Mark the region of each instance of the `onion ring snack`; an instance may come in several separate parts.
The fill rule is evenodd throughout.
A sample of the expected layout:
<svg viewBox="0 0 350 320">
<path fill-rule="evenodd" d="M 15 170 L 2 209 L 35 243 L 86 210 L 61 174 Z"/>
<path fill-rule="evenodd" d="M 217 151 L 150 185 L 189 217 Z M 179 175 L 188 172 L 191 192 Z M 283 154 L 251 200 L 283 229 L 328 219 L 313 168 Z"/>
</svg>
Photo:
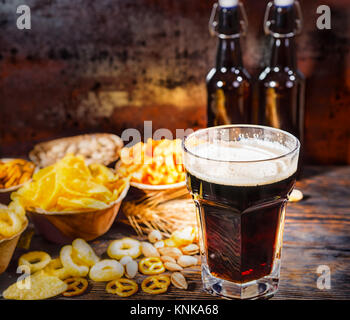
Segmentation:
<svg viewBox="0 0 350 320">
<path fill-rule="evenodd" d="M 121 278 L 123 276 L 124 272 L 124 268 L 118 261 L 110 259 L 106 259 L 98 262 L 90 269 L 89 277 L 94 281 L 99 282 L 105 281 L 109 281 Z"/>
</svg>

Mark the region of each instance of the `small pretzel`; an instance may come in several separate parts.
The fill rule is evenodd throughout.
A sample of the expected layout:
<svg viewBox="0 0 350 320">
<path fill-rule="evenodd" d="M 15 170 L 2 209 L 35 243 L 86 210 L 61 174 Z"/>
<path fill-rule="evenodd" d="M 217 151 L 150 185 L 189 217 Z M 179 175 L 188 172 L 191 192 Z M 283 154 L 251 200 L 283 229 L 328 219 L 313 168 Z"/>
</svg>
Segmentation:
<svg viewBox="0 0 350 320">
<path fill-rule="evenodd" d="M 116 294 L 121 297 L 127 297 L 132 295 L 138 291 L 138 286 L 136 282 L 132 280 L 124 278 L 120 278 L 122 279 L 114 280 L 110 281 L 106 286 L 106 290 L 107 292 L 112 294 Z"/>
<path fill-rule="evenodd" d="M 64 281 L 68 286 L 66 291 L 62 293 L 63 296 L 68 297 L 76 296 L 80 295 L 85 292 L 88 286 L 88 282 L 85 278 L 77 277 L 73 277 L 65 280 Z"/>
<path fill-rule="evenodd" d="M 147 293 L 154 294 L 160 294 L 166 292 L 170 284 L 170 280 L 169 276 L 163 275 L 158 275 L 156 276 L 151 276 L 144 279 L 141 285 L 143 291 Z"/>
<path fill-rule="evenodd" d="M 140 260 L 139 265 L 140 272 L 146 275 L 152 275 L 159 274 L 165 271 L 165 268 L 160 258 L 156 257 L 147 257 Z"/>
</svg>

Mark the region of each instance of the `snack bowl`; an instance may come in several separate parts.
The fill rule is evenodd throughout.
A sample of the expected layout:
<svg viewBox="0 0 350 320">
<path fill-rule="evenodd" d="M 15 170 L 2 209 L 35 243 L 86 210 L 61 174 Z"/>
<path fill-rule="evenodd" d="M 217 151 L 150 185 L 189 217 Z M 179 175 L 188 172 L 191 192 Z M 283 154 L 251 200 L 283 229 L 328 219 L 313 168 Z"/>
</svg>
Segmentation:
<svg viewBox="0 0 350 320">
<path fill-rule="evenodd" d="M 14 252 L 17 245 L 19 239 L 21 235 L 27 227 L 28 225 L 28 220 L 26 219 L 25 223 L 23 223 L 22 229 L 16 234 L 9 238 L 0 238 L 0 274 L 1 274 L 6 271 Z"/>
<path fill-rule="evenodd" d="M 109 207 L 104 209 L 99 210 L 75 212 L 50 212 L 38 209 L 27 210 L 27 213 L 34 225 L 37 231 L 48 240 L 54 243 L 61 244 L 67 244 L 72 242 L 76 238 L 81 238 L 87 241 L 93 240 L 107 232 L 113 224 L 123 200 L 127 194 L 129 188 L 129 184 L 127 184 L 117 200 L 111 203 Z"/>
<path fill-rule="evenodd" d="M 62 158 L 67 154 L 70 153 L 84 156 L 87 164 L 94 163 L 100 163 L 107 166 L 119 158 L 119 152 L 124 144 L 122 139 L 117 135 L 105 133 L 94 133 L 62 138 L 39 143 L 30 151 L 29 156 L 30 160 L 35 163 L 38 167 L 42 168 L 53 164 Z"/>
<path fill-rule="evenodd" d="M 0 203 L 6 205 L 11 201 L 10 196 L 12 192 L 17 190 L 25 184 L 26 182 L 31 181 L 31 179 L 23 183 L 7 188 L 0 188 Z M 5 163 L 14 160 L 19 159 L 17 158 L 2 158 L 0 161 L 4 162 Z M 35 166 L 32 176 L 33 175 L 38 171 L 38 168 Z"/>
</svg>

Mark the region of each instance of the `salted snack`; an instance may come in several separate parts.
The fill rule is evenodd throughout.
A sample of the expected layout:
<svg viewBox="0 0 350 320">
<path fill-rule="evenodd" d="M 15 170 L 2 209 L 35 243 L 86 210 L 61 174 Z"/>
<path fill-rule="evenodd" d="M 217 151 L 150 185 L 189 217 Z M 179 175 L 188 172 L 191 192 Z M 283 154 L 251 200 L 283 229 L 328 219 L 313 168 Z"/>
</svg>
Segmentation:
<svg viewBox="0 0 350 320">
<path fill-rule="evenodd" d="M 138 265 L 136 261 L 132 260 L 125 265 L 125 274 L 127 278 L 131 279 L 135 277 L 138 271 Z"/>
<path fill-rule="evenodd" d="M 165 268 L 160 258 L 158 257 L 145 257 L 139 261 L 139 270 L 142 274 L 149 275 L 153 275 L 163 273 L 165 270 Z"/>
<path fill-rule="evenodd" d="M 13 201 L 7 206 L 2 205 L 0 208 L 0 240 L 12 237 L 20 232 L 27 223 L 27 219 L 25 215 L 25 211 L 22 205 L 17 201 Z"/>
<path fill-rule="evenodd" d="M 31 162 L 23 159 L 10 159 L 8 160 L 0 160 L 0 189 L 8 189 L 22 184 L 30 180 L 32 176 L 35 169 L 35 165 Z"/>
<path fill-rule="evenodd" d="M 124 268 L 118 261 L 110 259 L 106 259 L 98 262 L 90 269 L 89 277 L 94 281 L 100 282 L 101 281 L 109 281 L 121 278 L 124 274 Z"/>
<path fill-rule="evenodd" d="M 188 285 L 186 279 L 182 273 L 180 272 L 173 272 L 171 276 L 171 283 L 176 287 L 180 289 L 182 289 L 186 290 L 188 287 Z"/>
<path fill-rule="evenodd" d="M 52 259 L 48 265 L 43 269 L 48 275 L 51 275 L 57 277 L 62 280 L 63 280 L 71 276 L 68 268 L 64 267 L 62 263 L 60 258 L 55 258 L 57 259 Z"/>
<path fill-rule="evenodd" d="M 63 247 L 62 248 L 60 252 L 60 259 L 62 263 L 62 264 L 68 271 L 71 276 L 84 277 L 89 273 L 89 267 L 85 265 L 81 265 L 77 262 L 72 259 L 74 259 L 72 253 L 73 253 L 73 249 L 71 245 L 67 245 Z"/>
<path fill-rule="evenodd" d="M 96 133 L 98 134 L 88 134 L 58 139 L 40 143 L 36 145 L 29 155 L 30 159 L 35 162 L 38 166 L 43 167 L 49 166 L 60 160 L 67 154 L 71 154 L 84 156 L 88 164 L 93 163 L 99 163 L 107 165 L 117 160 L 119 152 L 123 145 L 123 142 L 120 137 L 112 134 Z"/>
<path fill-rule="evenodd" d="M 29 267 L 30 269 L 30 273 L 32 274 L 44 268 L 50 263 L 51 259 L 50 255 L 48 253 L 41 251 L 33 251 L 22 255 L 19 259 L 18 265 L 20 266 L 24 265 Z"/>
<path fill-rule="evenodd" d="M 65 283 L 67 284 L 67 289 L 61 294 L 66 297 L 70 297 L 77 296 L 83 294 L 86 290 L 88 286 L 88 282 L 85 278 L 79 277 L 70 277 L 72 278 L 65 279 L 64 282 Z"/>
<path fill-rule="evenodd" d="M 165 275 L 158 275 L 154 276 L 151 276 L 144 279 L 141 285 L 142 290 L 147 293 L 152 294 L 159 294 L 164 293 L 167 291 L 170 284 L 170 280 L 169 276 Z"/>
<path fill-rule="evenodd" d="M 124 278 L 120 278 L 122 279 L 114 280 L 110 281 L 106 286 L 106 290 L 107 292 L 112 294 L 116 294 L 121 297 L 128 297 L 132 295 L 138 291 L 138 286 L 136 282 L 132 280 Z"/>
<path fill-rule="evenodd" d="M 133 182 L 151 185 L 167 185 L 174 184 L 185 181 L 185 172 L 182 163 L 181 139 L 171 140 L 166 139 L 160 140 L 147 139 L 147 143 L 140 142 L 129 148 L 125 147 L 121 150 L 120 160 L 117 164 L 116 168 L 121 176 L 130 177 L 132 183 Z"/>
<path fill-rule="evenodd" d="M 142 254 L 146 257 L 159 257 L 160 255 L 158 251 L 151 243 L 147 242 L 141 242 L 141 246 Z"/>
<path fill-rule="evenodd" d="M 292 189 L 294 190 L 292 191 L 288 198 L 289 202 L 298 202 L 302 200 L 303 198 L 303 194 L 300 190 L 296 189 Z"/>
<path fill-rule="evenodd" d="M 85 240 L 78 238 L 79 239 L 75 239 L 72 243 L 73 252 L 72 252 L 74 259 L 75 260 L 90 267 L 92 266 L 99 261 L 100 261 L 100 259 L 96 254 L 92 248 Z"/>
<path fill-rule="evenodd" d="M 126 237 L 126 238 L 121 239 L 119 240 L 115 240 L 111 242 L 107 250 L 107 253 L 109 257 L 119 260 L 125 256 L 129 256 L 134 259 L 138 257 L 141 253 L 141 246 L 139 241 L 131 238 Z"/>
<path fill-rule="evenodd" d="M 38 300 L 51 298 L 56 296 L 66 291 L 69 286 L 57 277 L 49 275 L 42 271 L 40 271 L 27 277 L 31 278 L 23 280 L 23 282 L 28 281 L 29 285 L 27 287 L 25 282 L 20 284 L 16 282 L 14 283 L 3 292 L 3 296 L 5 299 L 26 300 Z"/>
<path fill-rule="evenodd" d="M 106 209 L 117 199 L 128 183 L 126 179 L 122 179 L 106 167 L 100 164 L 96 164 L 86 165 L 84 158 L 80 156 L 68 155 L 53 165 L 42 169 L 33 175 L 32 181 L 26 184 L 17 191 L 11 195 L 11 199 L 18 199 L 26 209 L 32 210 L 52 212 L 80 212 Z"/>
</svg>

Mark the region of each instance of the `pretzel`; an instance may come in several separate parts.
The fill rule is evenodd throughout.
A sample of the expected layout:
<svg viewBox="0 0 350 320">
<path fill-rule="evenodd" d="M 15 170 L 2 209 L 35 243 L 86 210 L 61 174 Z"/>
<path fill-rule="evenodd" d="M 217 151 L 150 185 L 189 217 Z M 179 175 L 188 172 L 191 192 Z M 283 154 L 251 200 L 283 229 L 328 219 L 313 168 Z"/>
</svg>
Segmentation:
<svg viewBox="0 0 350 320">
<path fill-rule="evenodd" d="M 116 294 L 121 297 L 127 297 L 132 295 L 138 291 L 138 286 L 136 282 L 132 280 L 124 278 L 119 278 L 121 279 L 110 281 L 106 286 L 106 290 L 107 292 L 112 294 Z"/>
<path fill-rule="evenodd" d="M 25 265 L 29 267 L 30 269 L 31 274 L 32 274 L 44 268 L 50 263 L 51 259 L 50 255 L 45 252 L 41 251 L 33 251 L 22 255 L 19 259 L 19 263 L 18 261 L 19 266 L 21 265 Z"/>
<path fill-rule="evenodd" d="M 66 291 L 62 293 L 63 296 L 68 297 L 76 296 L 80 295 L 85 292 L 88 286 L 88 282 L 85 278 L 79 277 L 72 277 L 65 280 L 64 281 L 68 286 Z"/>
<path fill-rule="evenodd" d="M 155 276 L 151 276 L 144 279 L 141 285 L 143 291 L 150 294 L 160 294 L 166 292 L 170 284 L 170 280 L 169 276 L 163 275 L 159 275 Z"/>
<path fill-rule="evenodd" d="M 146 275 L 152 275 L 159 274 L 165 271 L 165 268 L 160 258 L 156 257 L 148 257 L 141 259 L 139 263 L 139 268 L 140 272 Z"/>
</svg>

